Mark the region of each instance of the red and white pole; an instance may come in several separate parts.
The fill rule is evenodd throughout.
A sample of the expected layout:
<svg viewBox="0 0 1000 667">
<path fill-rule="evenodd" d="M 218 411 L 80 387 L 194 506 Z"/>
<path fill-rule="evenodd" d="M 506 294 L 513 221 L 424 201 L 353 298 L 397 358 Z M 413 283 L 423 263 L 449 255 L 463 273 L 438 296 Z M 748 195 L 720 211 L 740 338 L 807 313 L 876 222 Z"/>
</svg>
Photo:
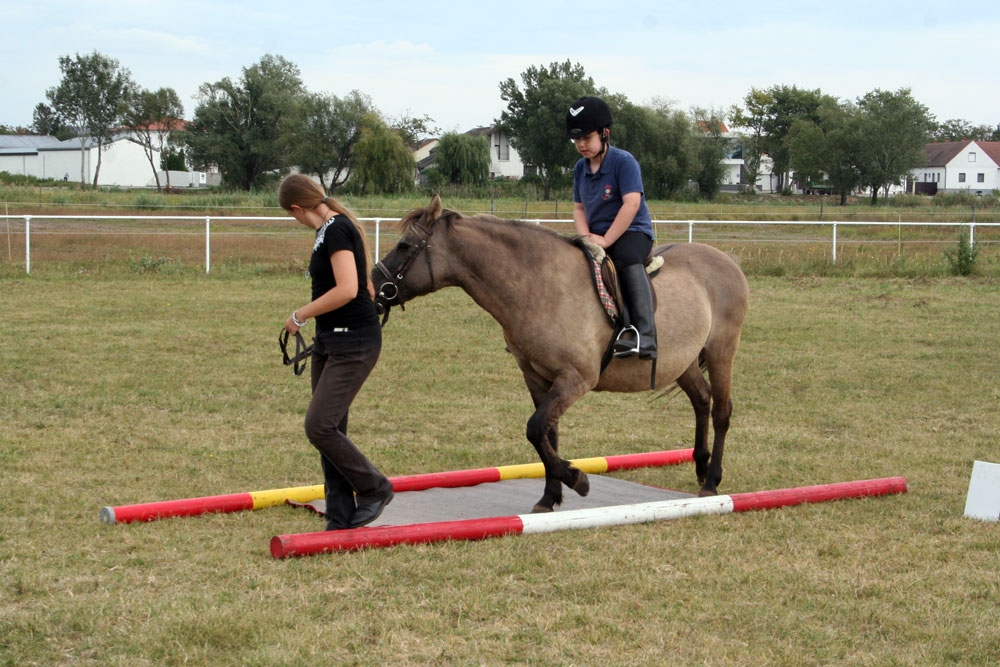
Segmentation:
<svg viewBox="0 0 1000 667">
<path fill-rule="evenodd" d="M 274 558 L 285 558 L 331 552 L 456 540 L 478 540 L 505 535 L 550 532 L 558 530 L 591 528 L 669 520 L 702 514 L 717 514 L 784 507 L 799 504 L 904 493 L 907 489 L 905 477 L 886 478 L 700 498 L 690 498 L 539 514 L 529 514 L 464 520 L 283 535 L 272 537 L 269 550 Z"/>
</svg>

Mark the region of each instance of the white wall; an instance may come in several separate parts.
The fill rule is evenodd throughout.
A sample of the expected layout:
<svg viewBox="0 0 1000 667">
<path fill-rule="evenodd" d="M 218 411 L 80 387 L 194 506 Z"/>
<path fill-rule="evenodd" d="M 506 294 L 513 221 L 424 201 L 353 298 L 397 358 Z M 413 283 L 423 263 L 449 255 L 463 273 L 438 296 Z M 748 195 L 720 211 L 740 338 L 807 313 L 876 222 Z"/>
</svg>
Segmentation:
<svg viewBox="0 0 1000 667">
<path fill-rule="evenodd" d="M 18 154 L 0 154 L 0 171 L 44 179 L 65 180 L 76 183 L 81 183 L 81 153 L 79 139 L 72 139 L 52 145 L 40 141 L 37 149 L 25 148 Z M 156 187 L 153 168 L 142 146 L 120 136 L 102 149 L 98 186 L 136 188 Z M 171 185 L 175 187 L 204 187 L 214 179 L 202 172 L 186 171 L 171 171 Z M 82 152 L 83 183 L 89 185 L 93 183 L 98 157 L 96 147 L 89 147 Z M 159 164 L 159 155 L 154 153 L 154 162 L 161 176 L 161 186 L 165 186 L 165 178 Z"/>
<path fill-rule="evenodd" d="M 996 189 L 1000 189 L 1000 168 L 985 152 L 976 142 L 972 142 L 946 165 L 943 182 L 939 184 L 939 191 L 943 189 L 949 192 L 955 192 L 968 191 L 974 194 L 989 194 Z M 981 176 L 983 181 L 978 181 Z"/>
<path fill-rule="evenodd" d="M 524 164 L 516 150 L 510 145 L 508 137 L 499 132 L 491 131 L 487 136 L 490 149 L 490 175 L 495 178 L 499 177 L 517 179 L 523 178 L 524 172 Z"/>
</svg>

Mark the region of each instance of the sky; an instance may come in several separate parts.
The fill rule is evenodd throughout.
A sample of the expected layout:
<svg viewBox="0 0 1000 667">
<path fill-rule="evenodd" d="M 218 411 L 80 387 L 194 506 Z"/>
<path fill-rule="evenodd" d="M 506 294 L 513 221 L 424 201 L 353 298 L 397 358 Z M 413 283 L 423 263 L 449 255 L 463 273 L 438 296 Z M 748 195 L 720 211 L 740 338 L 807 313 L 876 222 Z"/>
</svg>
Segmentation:
<svg viewBox="0 0 1000 667">
<path fill-rule="evenodd" d="M 967 0 L 957 5 L 923 0 L 843 0 L 827 3 L 658 0 L 599 2 L 589 0 L 474 2 L 351 0 L 276 2 L 213 0 L 202 2 L 171 2 L 139 0 L 37 0 L 0 3 L 0 124 L 30 127 L 34 108 L 61 79 L 58 57 L 97 52 L 117 60 L 144 89 L 174 88 L 192 119 L 200 85 L 228 78 L 236 80 L 265 54 L 279 55 L 297 66 L 308 91 L 344 96 L 354 90 L 365 93 L 388 119 L 428 116 L 439 133 L 468 130 L 492 124 L 506 107 L 498 84 L 511 77 L 523 88 L 521 74 L 528 69 L 568 61 L 581 65 L 596 84 L 637 104 L 668 102 L 684 112 L 696 107 L 723 112 L 742 101 L 751 88 L 792 85 L 852 101 L 876 89 L 895 91 L 904 87 L 940 121 L 955 119 L 997 127 L 1000 117 L 1000 1 Z"/>
</svg>

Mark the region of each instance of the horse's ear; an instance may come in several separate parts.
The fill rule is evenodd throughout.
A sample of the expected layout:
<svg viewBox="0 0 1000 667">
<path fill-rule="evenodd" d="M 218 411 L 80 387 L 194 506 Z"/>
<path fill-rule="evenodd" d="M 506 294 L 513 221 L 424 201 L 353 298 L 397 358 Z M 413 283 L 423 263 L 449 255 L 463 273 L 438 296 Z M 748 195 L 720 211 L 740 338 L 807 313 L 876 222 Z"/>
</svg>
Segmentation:
<svg viewBox="0 0 1000 667">
<path fill-rule="evenodd" d="M 439 195 L 435 193 L 432 198 L 427 210 L 427 214 L 432 221 L 437 219 L 440 215 L 442 210 L 442 204 Z"/>
</svg>

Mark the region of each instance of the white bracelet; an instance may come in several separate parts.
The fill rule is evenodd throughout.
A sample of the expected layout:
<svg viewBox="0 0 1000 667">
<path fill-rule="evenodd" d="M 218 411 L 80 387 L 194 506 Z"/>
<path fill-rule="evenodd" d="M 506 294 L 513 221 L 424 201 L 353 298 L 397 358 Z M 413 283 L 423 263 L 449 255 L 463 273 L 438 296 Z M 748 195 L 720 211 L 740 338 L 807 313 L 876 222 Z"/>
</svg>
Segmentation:
<svg viewBox="0 0 1000 667">
<path fill-rule="evenodd" d="M 298 320 L 297 315 L 297 311 L 293 311 L 291 318 L 293 322 L 296 326 L 301 328 L 305 326 L 306 322 Z"/>
</svg>

